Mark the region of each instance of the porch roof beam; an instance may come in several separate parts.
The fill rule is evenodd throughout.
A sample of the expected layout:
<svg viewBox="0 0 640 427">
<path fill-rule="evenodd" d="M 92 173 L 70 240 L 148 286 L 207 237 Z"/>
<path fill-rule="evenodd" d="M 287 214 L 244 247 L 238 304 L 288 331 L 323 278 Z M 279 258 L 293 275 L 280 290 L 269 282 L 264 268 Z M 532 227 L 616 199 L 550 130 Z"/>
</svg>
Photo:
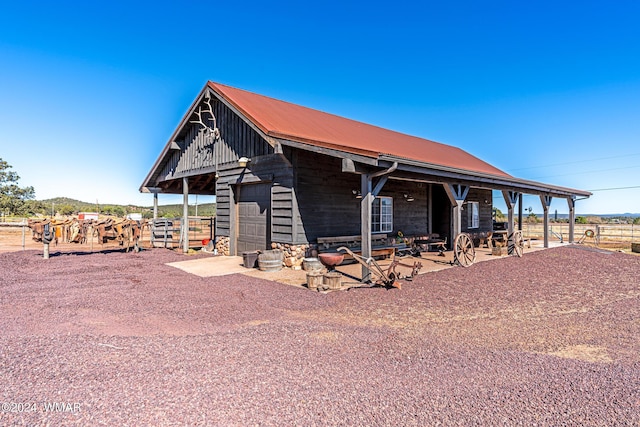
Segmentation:
<svg viewBox="0 0 640 427">
<path fill-rule="evenodd" d="M 415 174 L 422 175 L 422 179 L 427 179 L 434 183 L 459 182 L 473 187 L 522 192 L 527 194 L 542 195 L 550 194 L 554 196 L 563 198 L 575 196 L 588 197 L 592 195 L 590 192 L 545 184 L 533 181 L 524 180 L 516 178 L 504 178 L 493 175 L 474 173 L 465 170 L 452 168 L 446 168 L 435 165 L 434 166 L 422 164 L 408 160 L 404 160 L 399 163 L 398 169 L 394 174 L 394 176 L 411 179 L 419 179 Z M 380 162 L 380 166 L 384 166 L 384 162 Z"/>
</svg>

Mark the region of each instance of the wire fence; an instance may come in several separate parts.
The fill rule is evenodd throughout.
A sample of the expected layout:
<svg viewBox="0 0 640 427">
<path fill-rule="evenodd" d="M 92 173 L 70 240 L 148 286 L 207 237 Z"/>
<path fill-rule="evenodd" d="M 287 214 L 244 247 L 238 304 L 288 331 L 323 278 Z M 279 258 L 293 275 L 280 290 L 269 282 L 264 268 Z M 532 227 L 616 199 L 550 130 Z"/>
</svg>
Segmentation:
<svg viewBox="0 0 640 427">
<path fill-rule="evenodd" d="M 27 224 L 27 220 L 26 218 L 5 216 L 4 215 L 0 217 L 0 226 L 7 226 L 11 227 L 12 226 L 19 227 L 23 225 L 23 224 Z"/>
<path fill-rule="evenodd" d="M 640 241 L 640 225 L 634 224 L 574 224 L 574 241 L 586 243 L 607 244 L 618 244 L 626 246 Z M 564 242 L 568 242 L 569 238 L 569 223 L 553 223 L 549 225 L 549 239 Z M 544 235 L 544 225 L 539 223 L 533 224 L 523 223 L 523 233 L 526 238 L 539 239 L 543 239 Z"/>
</svg>

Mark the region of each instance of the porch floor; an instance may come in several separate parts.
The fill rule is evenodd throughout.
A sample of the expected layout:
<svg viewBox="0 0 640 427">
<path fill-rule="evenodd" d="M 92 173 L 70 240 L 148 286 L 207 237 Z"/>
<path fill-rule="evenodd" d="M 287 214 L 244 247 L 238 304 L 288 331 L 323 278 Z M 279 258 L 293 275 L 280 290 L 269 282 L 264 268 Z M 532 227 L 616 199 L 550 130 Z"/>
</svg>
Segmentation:
<svg viewBox="0 0 640 427">
<path fill-rule="evenodd" d="M 257 269 L 249 269 L 242 266 L 243 261 L 242 257 L 218 256 L 171 263 L 169 265 L 201 277 L 219 276 L 238 273 L 253 277 L 260 278 L 298 287 L 305 288 L 307 282 L 306 271 L 285 268 L 275 272 L 264 272 Z M 415 261 L 420 261 L 422 265 L 419 275 L 456 266 L 453 262 L 453 251 L 447 251 L 443 256 L 439 256 L 437 252 L 423 252 L 420 257 L 408 256 L 395 258 L 402 263 L 412 266 Z M 361 264 L 354 262 L 352 263 L 338 266 L 335 270 L 343 274 L 342 281 L 343 286 L 354 285 L 361 276 Z M 491 249 L 480 247 L 476 249 L 476 263 L 494 260 L 509 255 L 497 256 L 491 254 Z M 542 241 L 533 240 L 530 248 L 525 245 L 524 256 L 528 253 L 544 249 Z M 391 264 L 391 260 L 381 260 L 377 262 L 383 269 Z M 410 269 L 400 266 L 396 270 L 409 273 Z M 556 242 L 550 242 L 549 247 L 562 246 L 563 244 Z"/>
</svg>

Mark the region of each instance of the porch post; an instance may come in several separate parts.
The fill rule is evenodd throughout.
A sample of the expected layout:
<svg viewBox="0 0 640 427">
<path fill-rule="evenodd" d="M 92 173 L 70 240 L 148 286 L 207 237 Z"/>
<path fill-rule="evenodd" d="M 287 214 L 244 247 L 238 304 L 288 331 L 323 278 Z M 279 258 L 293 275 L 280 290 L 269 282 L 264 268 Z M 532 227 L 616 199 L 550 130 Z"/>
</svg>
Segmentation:
<svg viewBox="0 0 640 427">
<path fill-rule="evenodd" d="M 371 259 L 372 252 L 371 248 L 372 216 L 372 203 L 374 199 L 380 192 L 387 181 L 389 174 L 396 170 L 399 162 L 394 162 L 388 169 L 361 175 L 361 193 L 362 197 L 361 202 L 361 255 L 366 260 Z M 362 282 L 368 281 L 370 273 L 368 266 L 362 265 Z M 374 187 L 373 182 L 374 178 L 378 178 Z"/>
<path fill-rule="evenodd" d="M 569 240 L 568 240 L 570 244 L 574 243 L 575 219 L 575 197 L 573 196 L 568 198 L 567 197 L 567 201 L 569 209 Z"/>
<path fill-rule="evenodd" d="M 461 214 L 462 206 L 469 192 L 469 186 L 458 184 L 444 184 L 444 189 L 448 196 L 453 207 L 453 235 L 451 239 L 452 246 L 456 237 L 460 234 L 462 229 L 461 220 Z"/>
<path fill-rule="evenodd" d="M 518 230 L 522 231 L 523 217 L 523 194 L 519 192 L 518 197 Z"/>
<path fill-rule="evenodd" d="M 183 245 L 183 252 L 187 254 L 189 247 L 189 235 L 188 212 L 188 197 L 189 193 L 188 184 L 188 178 L 183 176 L 183 215 L 181 227 L 181 237 Z"/>
<path fill-rule="evenodd" d="M 508 210 L 508 232 L 507 237 L 508 239 L 507 244 L 508 252 L 511 256 L 514 248 L 513 236 L 514 230 L 514 207 L 519 199 L 520 193 L 513 191 L 502 191 L 503 197 L 507 206 Z"/>
<path fill-rule="evenodd" d="M 154 192 L 153 195 L 153 218 L 154 220 L 157 219 L 158 213 L 158 192 Z"/>
<path fill-rule="evenodd" d="M 544 232 L 544 248 L 549 248 L 549 208 L 552 200 L 552 196 L 542 195 L 540 197 L 541 201 L 544 211 L 544 218 L 543 222 Z"/>
<path fill-rule="evenodd" d="M 362 197 L 361 202 L 361 244 L 362 256 L 366 261 L 371 255 L 371 220 L 373 196 L 372 189 L 372 178 L 370 174 L 361 174 L 361 193 Z M 363 265 L 362 268 L 362 279 L 364 282 L 369 274 L 368 268 Z"/>
</svg>

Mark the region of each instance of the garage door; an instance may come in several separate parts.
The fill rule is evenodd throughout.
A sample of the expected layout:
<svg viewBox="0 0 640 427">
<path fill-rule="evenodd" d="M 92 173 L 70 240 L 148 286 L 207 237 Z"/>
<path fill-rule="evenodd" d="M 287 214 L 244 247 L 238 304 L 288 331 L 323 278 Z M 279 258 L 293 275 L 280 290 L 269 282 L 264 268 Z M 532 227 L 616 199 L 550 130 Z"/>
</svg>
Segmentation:
<svg viewBox="0 0 640 427">
<path fill-rule="evenodd" d="M 269 221 L 271 184 L 256 184 L 254 185 L 244 185 L 239 188 L 240 191 L 238 205 L 238 229 L 237 250 L 238 256 L 243 252 L 267 249 L 267 239 L 269 232 Z"/>
</svg>

